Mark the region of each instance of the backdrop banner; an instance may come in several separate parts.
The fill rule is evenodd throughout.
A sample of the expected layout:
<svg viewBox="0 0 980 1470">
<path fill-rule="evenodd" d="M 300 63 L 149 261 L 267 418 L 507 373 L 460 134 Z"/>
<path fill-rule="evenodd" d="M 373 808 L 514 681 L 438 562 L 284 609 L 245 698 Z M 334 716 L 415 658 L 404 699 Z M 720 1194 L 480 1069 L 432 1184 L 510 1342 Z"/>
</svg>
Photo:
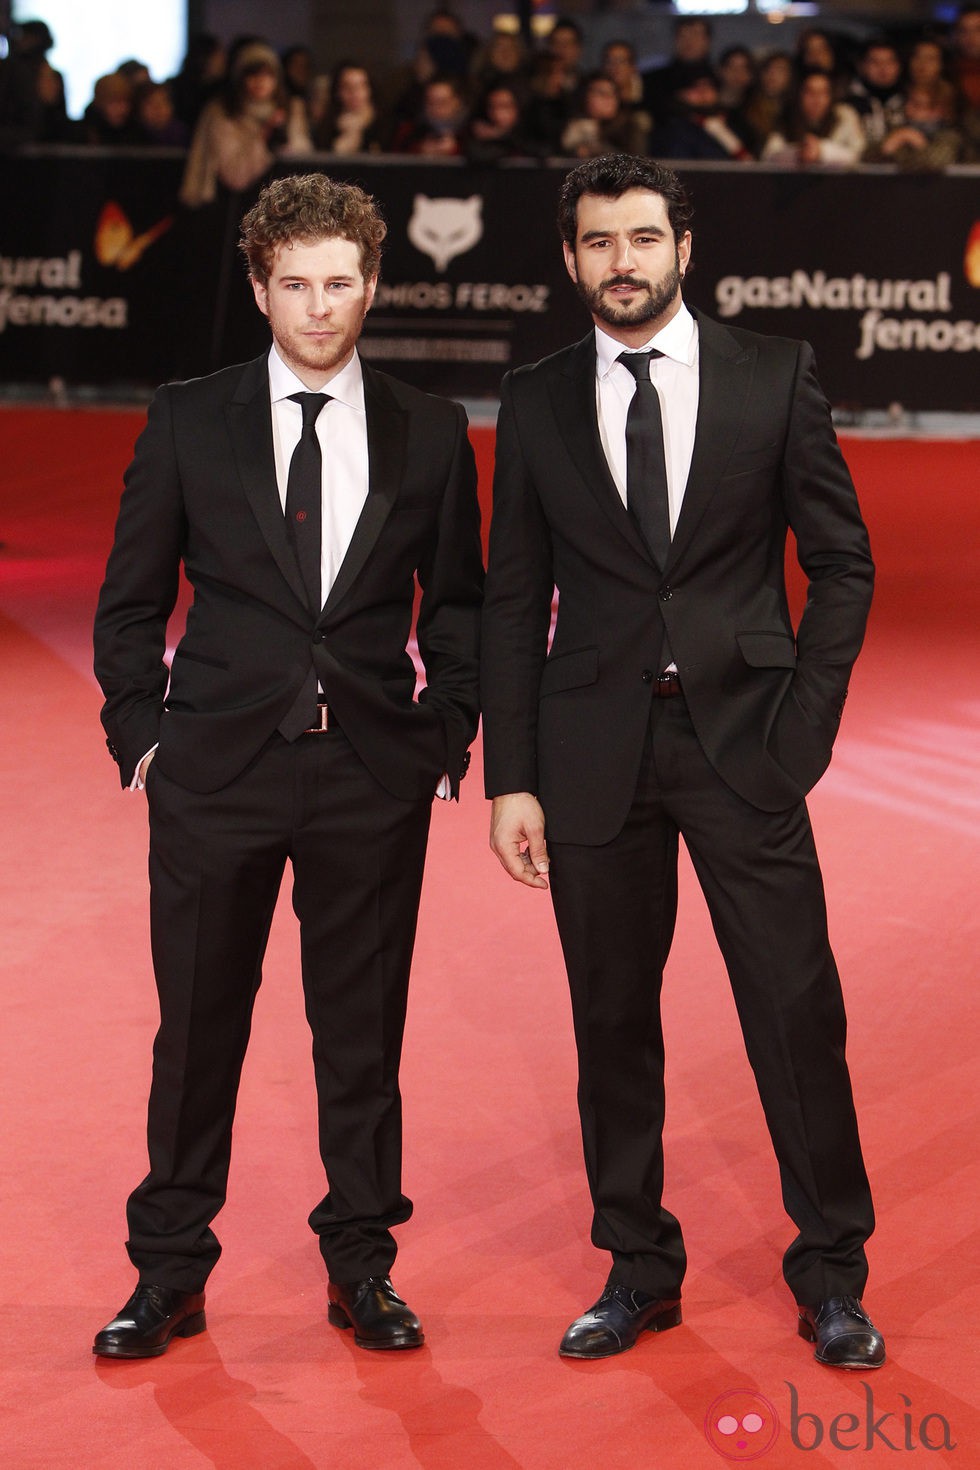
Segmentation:
<svg viewBox="0 0 980 1470">
<path fill-rule="evenodd" d="M 694 270 L 684 288 L 687 300 L 726 323 L 811 341 L 831 402 L 846 409 L 980 410 L 980 172 L 964 169 L 942 175 L 904 176 L 881 170 L 789 172 L 748 165 L 680 166 L 694 198 Z M 0 381 L 136 387 L 203 373 L 260 352 L 269 339 L 236 249 L 239 220 L 258 192 L 225 195 L 203 210 L 183 211 L 176 202 L 184 156 L 172 151 L 34 150 L 2 159 L 5 206 L 0 222 Z M 316 168 L 359 183 L 378 199 L 389 226 L 382 278 L 361 344 L 365 358 L 424 388 L 457 397 L 494 396 L 504 371 L 557 350 L 586 332 L 588 320 L 565 273 L 555 222 L 557 195 L 567 164 L 478 170 L 453 162 L 334 160 L 319 155 L 278 167 L 278 174 Z"/>
</svg>

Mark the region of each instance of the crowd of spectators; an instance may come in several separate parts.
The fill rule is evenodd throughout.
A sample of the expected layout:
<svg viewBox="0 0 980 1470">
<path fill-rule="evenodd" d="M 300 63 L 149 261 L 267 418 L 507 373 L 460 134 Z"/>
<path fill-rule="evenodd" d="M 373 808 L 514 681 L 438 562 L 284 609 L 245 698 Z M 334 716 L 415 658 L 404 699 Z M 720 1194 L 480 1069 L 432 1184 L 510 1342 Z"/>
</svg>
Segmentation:
<svg viewBox="0 0 980 1470">
<path fill-rule="evenodd" d="M 168 146 L 188 149 L 181 199 L 189 208 L 207 204 L 220 186 L 240 190 L 256 182 L 278 157 L 375 153 L 464 158 L 476 165 L 623 151 L 672 160 L 771 161 L 786 166 L 892 164 L 902 169 L 935 170 L 960 162 L 980 163 L 980 5 L 965 4 L 947 31 L 930 30 L 899 40 L 881 33 L 858 46 L 818 27 L 801 32 L 794 50 L 757 53 L 740 44 L 715 55 L 710 20 L 689 16 L 675 22 L 673 54 L 665 64 L 643 71 L 630 38 L 608 41 L 594 69 L 584 67 L 584 34 L 574 19 L 560 18 L 536 51 L 510 29 L 475 38 L 448 7 L 431 11 L 410 64 L 377 78 L 367 57 L 341 59 L 322 75 L 309 48 L 294 45 L 280 55 L 262 37 L 243 36 L 227 47 L 211 35 L 195 35 L 177 76 L 154 80 L 141 62 L 131 59 L 95 83 L 93 97 L 80 120 L 67 117 L 63 81 L 47 60 L 53 37 L 43 20 L 24 22 L 0 71 L 0 147 L 39 142 L 124 147 Z"/>
</svg>

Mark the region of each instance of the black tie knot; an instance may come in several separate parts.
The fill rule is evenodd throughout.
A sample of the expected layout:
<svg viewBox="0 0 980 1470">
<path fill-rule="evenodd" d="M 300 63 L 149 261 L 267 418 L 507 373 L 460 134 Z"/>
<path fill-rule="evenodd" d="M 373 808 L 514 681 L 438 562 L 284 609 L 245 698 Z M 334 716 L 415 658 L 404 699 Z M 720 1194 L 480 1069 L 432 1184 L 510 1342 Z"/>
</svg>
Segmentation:
<svg viewBox="0 0 980 1470">
<path fill-rule="evenodd" d="M 649 382 L 649 364 L 652 359 L 663 357 L 663 352 L 657 349 L 649 349 L 644 351 L 634 352 L 627 351 L 620 354 L 617 361 L 623 364 L 633 376 L 637 382 Z"/>
<path fill-rule="evenodd" d="M 320 412 L 331 396 L 323 393 L 300 392 L 289 395 L 290 400 L 299 403 L 303 417 L 303 433 L 307 432 L 314 428 Z"/>
</svg>

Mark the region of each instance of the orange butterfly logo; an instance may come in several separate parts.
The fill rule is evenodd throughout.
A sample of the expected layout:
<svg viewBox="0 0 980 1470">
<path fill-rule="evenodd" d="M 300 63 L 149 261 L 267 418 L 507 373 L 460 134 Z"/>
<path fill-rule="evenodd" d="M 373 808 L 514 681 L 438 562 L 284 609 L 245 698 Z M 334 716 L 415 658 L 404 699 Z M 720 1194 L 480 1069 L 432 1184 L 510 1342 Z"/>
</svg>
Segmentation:
<svg viewBox="0 0 980 1470">
<path fill-rule="evenodd" d="M 121 271 L 127 270 L 137 262 L 154 242 L 173 225 L 173 216 L 167 216 L 142 234 L 135 236 L 130 220 L 120 206 L 113 201 L 107 201 L 103 208 L 97 223 L 94 240 L 96 258 L 102 266 L 112 266 Z"/>
<path fill-rule="evenodd" d="M 964 272 L 967 282 L 972 286 L 980 288 L 980 220 L 973 225 L 968 236 L 964 256 Z"/>
</svg>

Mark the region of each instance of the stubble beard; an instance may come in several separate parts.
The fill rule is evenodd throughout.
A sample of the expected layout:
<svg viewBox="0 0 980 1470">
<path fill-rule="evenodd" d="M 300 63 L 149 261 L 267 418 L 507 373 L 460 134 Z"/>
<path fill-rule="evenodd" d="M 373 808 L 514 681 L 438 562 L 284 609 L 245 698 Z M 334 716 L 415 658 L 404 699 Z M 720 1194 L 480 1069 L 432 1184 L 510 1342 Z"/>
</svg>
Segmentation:
<svg viewBox="0 0 980 1470">
<path fill-rule="evenodd" d="M 295 329 L 287 329 L 270 313 L 269 318 L 270 327 L 280 355 L 287 364 L 294 369 L 299 368 L 317 374 L 328 374 L 344 365 L 349 360 L 358 341 L 367 311 L 366 307 L 356 322 L 346 330 L 321 342 L 316 342 Z"/>
<path fill-rule="evenodd" d="M 580 281 L 576 282 L 576 290 L 592 315 L 607 325 L 618 328 L 641 326 L 662 317 L 673 304 L 681 288 L 681 280 L 679 256 L 675 250 L 675 263 L 658 282 L 653 283 L 636 276 L 614 276 L 602 282 L 596 287 L 590 287 Z M 603 293 L 612 286 L 629 284 L 643 293 L 636 301 L 629 305 L 619 305 L 608 300 Z"/>
</svg>

